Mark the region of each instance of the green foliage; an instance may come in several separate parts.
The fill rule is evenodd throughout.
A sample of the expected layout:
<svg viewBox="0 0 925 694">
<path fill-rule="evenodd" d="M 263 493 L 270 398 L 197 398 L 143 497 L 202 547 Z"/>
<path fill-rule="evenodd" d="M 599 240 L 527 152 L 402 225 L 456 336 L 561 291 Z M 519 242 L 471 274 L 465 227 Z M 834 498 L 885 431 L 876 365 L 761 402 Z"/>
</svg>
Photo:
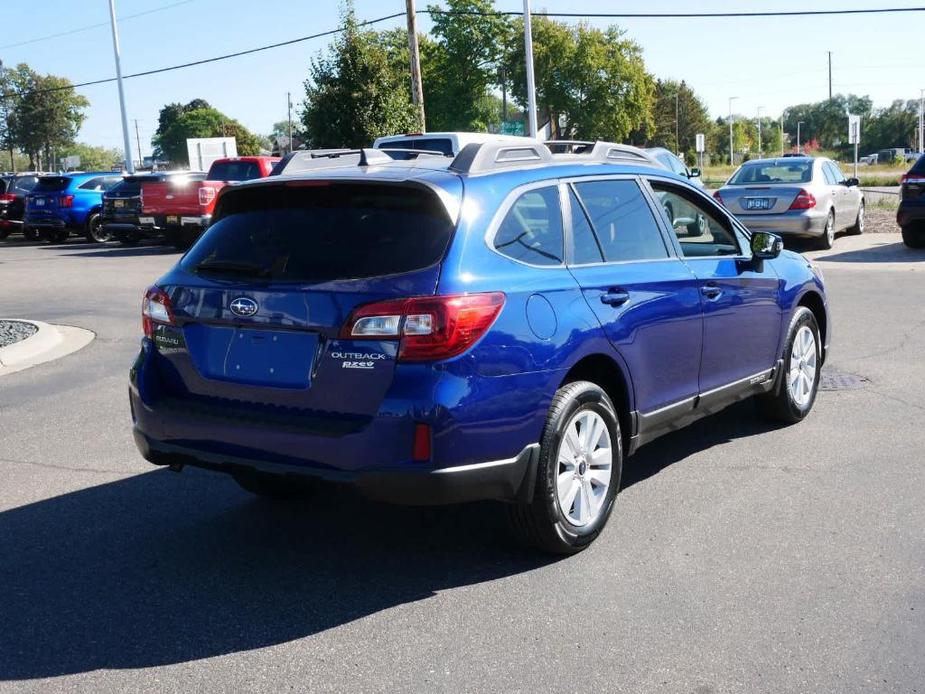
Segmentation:
<svg viewBox="0 0 925 694">
<path fill-rule="evenodd" d="M 603 31 L 582 23 L 572 26 L 537 15 L 533 22 L 534 59 L 538 121 L 551 121 L 554 137 L 561 139 L 598 139 L 621 141 L 635 131 L 646 131 L 652 127 L 652 110 L 655 94 L 654 80 L 646 71 L 640 46 L 624 37 L 624 32 L 614 25 Z M 513 96 L 520 105 L 526 105 L 527 100 L 522 21 L 518 20 L 514 24 L 504 64 Z"/>
<path fill-rule="evenodd" d="M 384 46 L 376 32 L 359 30 L 352 8 L 349 4 L 342 19 L 342 31 L 328 52 L 311 62 L 309 79 L 305 81 L 306 94 L 301 120 L 312 147 L 354 147 L 369 146 L 376 136 L 418 130 L 420 126 L 415 109 L 409 98 L 410 86 L 407 69 L 403 72 L 398 69 L 394 56 Z"/>
<path fill-rule="evenodd" d="M 264 147 L 264 142 L 238 122 L 222 113 L 201 99 L 195 99 L 185 105 L 174 103 L 164 105 L 159 114 L 159 124 L 152 141 L 155 157 L 165 158 L 175 164 L 188 164 L 188 155 L 186 142 L 187 138 L 235 137 L 238 154 L 243 156 L 259 154 Z"/>
<path fill-rule="evenodd" d="M 77 143 L 62 149 L 54 154 L 60 163 L 64 157 L 75 155 L 81 157 L 80 169 L 88 171 L 97 170 L 109 170 L 115 165 L 123 164 L 124 156 L 123 150 L 90 145 L 83 143 Z"/>
<path fill-rule="evenodd" d="M 3 136 L 3 144 L 9 149 L 10 144 L 29 155 L 30 167 L 35 167 L 40 158 L 49 161 L 52 150 L 59 150 L 73 143 L 85 118 L 84 111 L 89 105 L 89 101 L 74 91 L 68 79 L 51 75 L 41 75 L 23 63 L 11 69 L 4 70 L 2 85 L 4 93 L 11 94 L 6 110 L 6 126 Z"/>
<path fill-rule="evenodd" d="M 655 95 L 651 128 L 632 134 L 631 140 L 647 146 L 660 146 L 682 155 L 688 163 L 696 161 L 696 133 L 703 133 L 707 141 L 706 145 L 708 150 L 712 148 L 714 137 L 713 129 L 706 106 L 686 83 L 669 80 L 658 80 L 655 85 Z"/>
<path fill-rule="evenodd" d="M 450 130 L 487 131 L 491 124 L 497 125 L 501 122 L 500 103 L 490 98 L 492 87 L 499 84 L 499 67 L 507 44 L 512 36 L 512 26 L 508 17 L 491 13 L 494 9 L 494 0 L 448 0 L 445 10 L 458 14 L 432 14 L 434 39 L 421 42 L 422 76 L 428 129 L 436 131 Z M 430 10 L 441 9 L 436 6 L 429 6 Z"/>
</svg>

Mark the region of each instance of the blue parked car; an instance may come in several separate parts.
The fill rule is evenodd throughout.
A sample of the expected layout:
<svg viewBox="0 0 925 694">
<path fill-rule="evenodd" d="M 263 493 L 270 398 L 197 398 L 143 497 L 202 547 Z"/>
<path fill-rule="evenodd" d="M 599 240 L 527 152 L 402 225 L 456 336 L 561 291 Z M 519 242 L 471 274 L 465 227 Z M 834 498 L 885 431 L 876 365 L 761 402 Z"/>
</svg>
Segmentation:
<svg viewBox="0 0 925 694">
<path fill-rule="evenodd" d="M 100 242 L 108 240 L 108 234 L 103 233 L 101 222 L 102 194 L 121 181 L 123 176 L 109 172 L 93 172 L 42 176 L 35 187 L 26 199 L 24 226 L 29 234 L 36 234 L 45 241 L 60 243 L 66 240 L 71 232 L 84 235 L 89 242 Z"/>
<path fill-rule="evenodd" d="M 612 511 L 625 458 L 654 438 L 748 396 L 758 396 L 766 413 L 790 423 L 802 420 L 813 407 L 831 328 L 822 277 L 804 257 L 784 250 L 779 236 L 750 232 L 688 180 L 656 166 L 635 148 L 596 142 L 582 154 L 553 155 L 543 144 L 527 139 L 521 144 L 490 142 L 468 145 L 453 159 L 429 156 L 397 162 L 374 150 L 294 156 L 278 176 L 223 189 L 212 225 L 180 262 L 147 291 L 143 301 L 144 339 L 129 378 L 135 442 L 146 460 L 178 470 L 189 465 L 230 473 L 247 490 L 272 497 L 293 494 L 315 480 L 351 483 L 368 496 L 403 503 L 439 504 L 491 499 L 508 502 L 513 527 L 524 539 L 550 552 L 578 552 L 598 536 Z M 669 218 L 666 210 L 693 210 L 695 217 Z"/>
</svg>

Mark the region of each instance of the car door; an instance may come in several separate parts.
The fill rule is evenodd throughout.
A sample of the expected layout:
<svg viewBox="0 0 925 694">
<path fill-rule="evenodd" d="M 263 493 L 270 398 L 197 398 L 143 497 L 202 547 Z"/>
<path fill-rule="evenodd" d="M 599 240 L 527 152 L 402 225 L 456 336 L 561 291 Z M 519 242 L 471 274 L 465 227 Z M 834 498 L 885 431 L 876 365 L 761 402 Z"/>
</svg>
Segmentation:
<svg viewBox="0 0 925 694">
<path fill-rule="evenodd" d="M 649 199 L 637 180 L 631 177 L 609 177 L 594 179 L 578 179 L 567 183 L 566 210 L 570 231 L 569 268 L 581 288 L 583 295 L 630 373 L 637 411 L 642 418 L 660 412 L 672 418 L 692 409 L 697 394 L 702 336 L 702 317 L 697 279 L 686 264 L 680 260 L 659 225 Z"/>
<path fill-rule="evenodd" d="M 825 161 L 822 166 L 828 173 L 827 178 L 832 181 L 832 192 L 836 213 L 836 228 L 840 229 L 851 225 L 856 221 L 860 199 L 860 192 L 856 186 L 848 187 L 846 179 L 838 166 L 834 162 Z"/>
<path fill-rule="evenodd" d="M 703 347 L 699 378 L 700 395 L 766 375 L 776 363 L 782 316 L 778 301 L 779 280 L 770 263 L 754 263 L 744 237 L 726 212 L 705 195 L 686 186 L 658 178 L 649 178 L 648 182 L 660 203 L 664 221 L 673 231 L 677 250 L 697 279 L 703 313 Z M 693 210 L 695 217 L 667 218 L 666 209 Z"/>
</svg>

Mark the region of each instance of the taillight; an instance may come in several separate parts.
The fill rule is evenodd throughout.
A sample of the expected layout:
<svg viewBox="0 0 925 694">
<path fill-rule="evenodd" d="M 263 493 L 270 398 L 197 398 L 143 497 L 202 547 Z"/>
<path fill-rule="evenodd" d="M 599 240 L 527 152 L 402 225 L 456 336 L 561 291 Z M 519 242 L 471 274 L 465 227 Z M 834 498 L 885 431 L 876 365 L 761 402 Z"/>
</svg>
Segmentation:
<svg viewBox="0 0 925 694">
<path fill-rule="evenodd" d="M 399 340 L 398 361 L 427 361 L 451 358 L 464 352 L 483 336 L 497 318 L 505 302 L 505 295 L 499 292 L 459 295 L 424 297 L 390 300 L 364 305 L 355 309 L 341 331 L 340 338 L 356 340 L 366 339 Z"/>
<path fill-rule="evenodd" d="M 143 300 L 142 313 L 143 329 L 146 337 L 153 339 L 155 323 L 172 325 L 174 321 L 171 302 L 168 295 L 160 287 L 152 286 L 146 292 Z"/>
<path fill-rule="evenodd" d="M 216 195 L 215 189 L 207 186 L 199 187 L 198 193 L 200 206 L 207 206 L 215 199 Z"/>
<path fill-rule="evenodd" d="M 720 204 L 721 205 L 725 206 L 725 204 L 723 199 L 719 191 L 715 191 L 712 196 L 716 202 Z"/>
<path fill-rule="evenodd" d="M 13 202 L 16 198 L 17 197 L 13 194 L 7 193 L 2 193 L 4 194 L 0 194 L 0 201 L 7 202 Z"/>
<path fill-rule="evenodd" d="M 907 172 L 901 176 L 900 183 L 903 184 L 909 183 L 912 184 L 921 184 L 925 183 L 925 174 L 915 173 L 911 172 Z M 0 196 L 0 199 L 3 199 L 3 196 Z"/>
<path fill-rule="evenodd" d="M 59 207 L 64 208 L 68 208 L 72 207 L 74 199 L 74 195 L 66 195 L 64 196 L 60 196 L 58 201 Z"/>
<path fill-rule="evenodd" d="M 817 202 L 814 196 L 804 189 L 801 189 L 793 201 L 789 209 L 794 210 L 812 209 L 816 206 Z"/>
</svg>

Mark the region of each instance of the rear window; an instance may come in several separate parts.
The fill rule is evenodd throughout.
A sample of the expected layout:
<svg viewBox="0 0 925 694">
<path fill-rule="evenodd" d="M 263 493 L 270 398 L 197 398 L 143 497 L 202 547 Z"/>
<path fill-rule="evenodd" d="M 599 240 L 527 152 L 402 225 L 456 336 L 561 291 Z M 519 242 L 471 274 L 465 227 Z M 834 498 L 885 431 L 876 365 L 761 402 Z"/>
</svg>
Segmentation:
<svg viewBox="0 0 925 694">
<path fill-rule="evenodd" d="M 728 185 L 761 184 L 780 184 L 809 183 L 812 179 L 812 161 L 786 163 L 782 162 L 771 162 L 759 164 L 745 164 L 739 170 L 729 181 Z"/>
<path fill-rule="evenodd" d="M 67 188 L 71 180 L 69 177 L 55 176 L 41 177 L 34 189 L 37 192 L 56 192 L 64 190 Z"/>
<path fill-rule="evenodd" d="M 912 167 L 910 171 L 914 173 L 921 174 L 925 174 L 925 155 L 921 155 Z"/>
<path fill-rule="evenodd" d="M 232 162 L 217 162 L 212 165 L 208 174 L 207 180 L 218 181 L 240 181 L 256 179 L 261 177 L 261 171 L 259 165 L 255 162 L 236 161 Z"/>
<path fill-rule="evenodd" d="M 109 191 L 110 194 L 120 196 L 132 196 L 139 195 L 141 190 L 141 180 L 124 180 L 112 187 Z"/>
<path fill-rule="evenodd" d="M 448 138 L 410 138 L 406 140 L 398 140 L 381 143 L 378 149 L 399 149 L 423 151 L 438 152 L 448 156 L 453 154 L 452 141 Z M 411 155 L 396 152 L 391 155 L 394 159 L 409 159 Z"/>
<path fill-rule="evenodd" d="M 440 200 L 429 191 L 405 186 L 376 185 L 321 182 L 317 185 L 285 185 L 248 188 L 225 194 L 220 201 L 216 221 L 180 263 L 185 270 L 207 276 L 218 275 L 308 283 L 367 278 L 406 273 L 432 266 L 444 257 L 454 226 Z"/>
</svg>

